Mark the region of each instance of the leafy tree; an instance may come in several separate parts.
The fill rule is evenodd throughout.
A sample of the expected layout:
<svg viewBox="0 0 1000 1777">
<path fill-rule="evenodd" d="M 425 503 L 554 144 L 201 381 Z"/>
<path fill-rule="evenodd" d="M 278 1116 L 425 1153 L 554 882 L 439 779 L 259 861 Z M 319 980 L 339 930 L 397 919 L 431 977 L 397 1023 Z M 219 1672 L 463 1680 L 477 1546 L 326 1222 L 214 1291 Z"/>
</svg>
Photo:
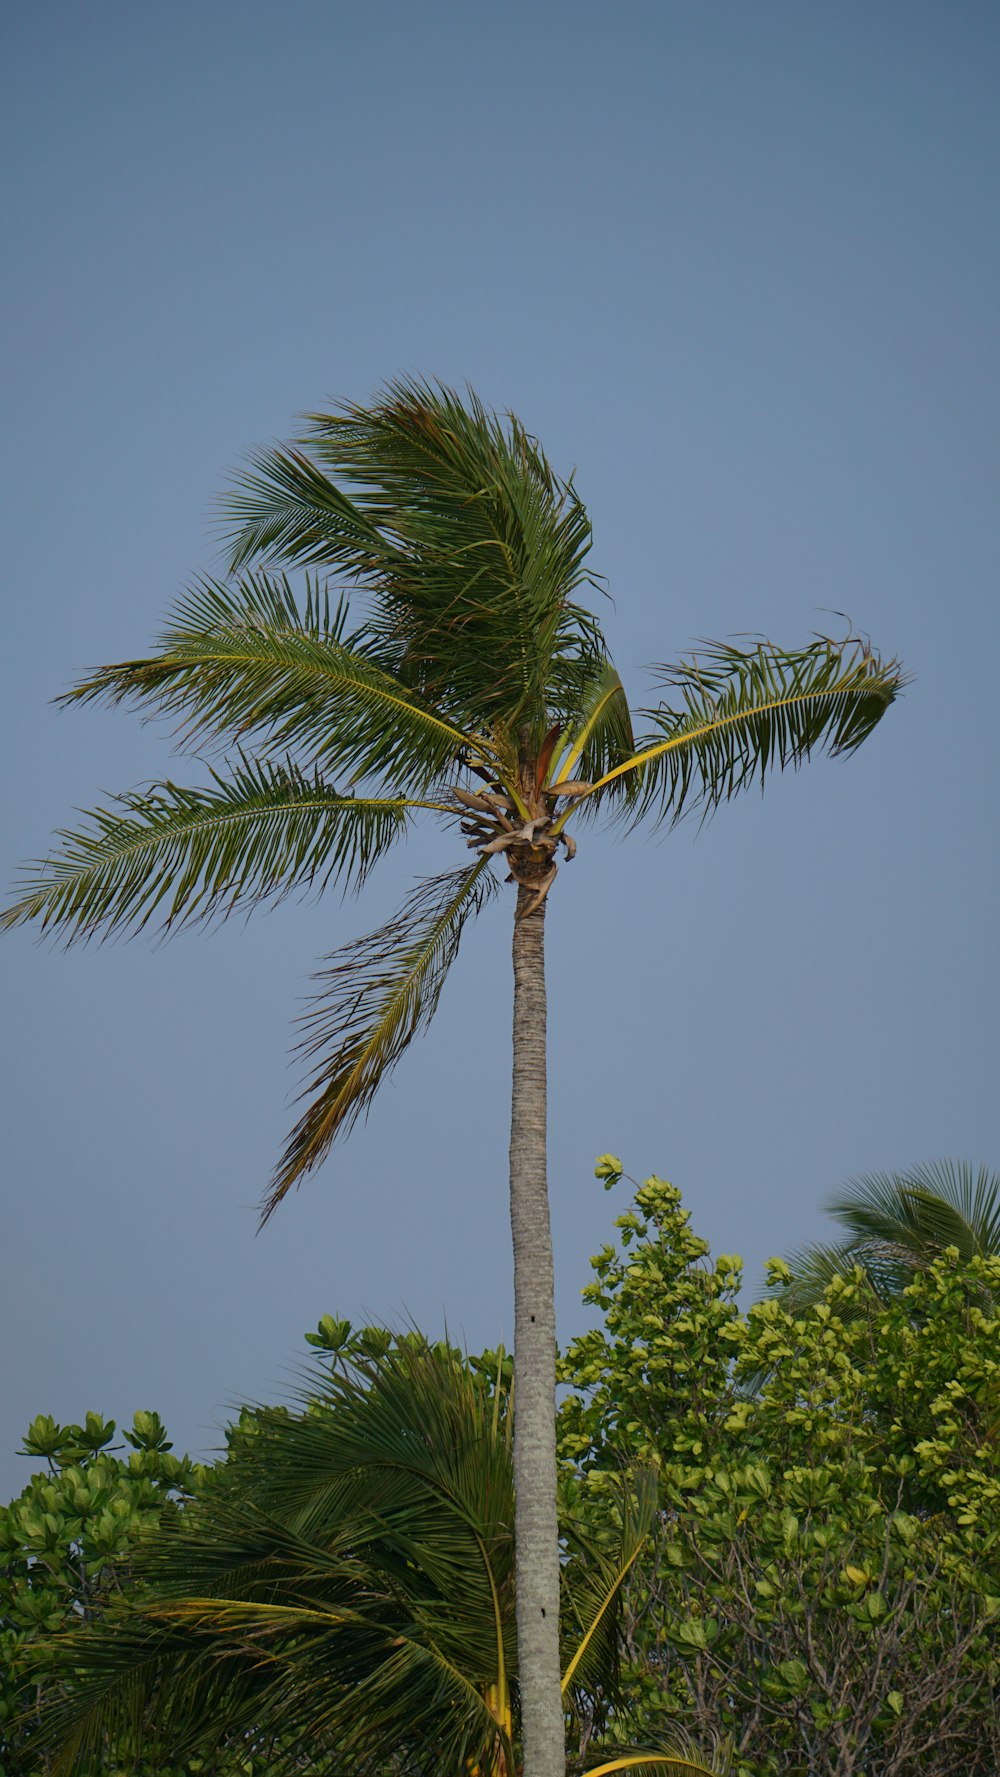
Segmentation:
<svg viewBox="0 0 1000 1777">
<path fill-rule="evenodd" d="M 1000 1374 L 999 1257 L 962 1259 L 954 1246 L 928 1265 L 873 1319 L 852 1313 L 862 1272 L 833 1279 L 822 1300 L 805 1309 L 778 1296 L 739 1311 L 740 1262 L 726 1254 L 710 1265 L 707 1244 L 693 1234 L 676 1188 L 654 1177 L 637 1189 L 634 1206 L 616 1221 L 620 1239 L 594 1259 L 595 1280 L 585 1293 L 604 1320 L 569 1347 L 559 1373 L 575 1389 L 561 1410 L 561 1449 L 577 1511 L 619 1484 L 622 1467 L 638 1459 L 660 1462 L 660 1507 L 655 1559 L 631 1580 L 626 1607 L 633 1704 L 648 1731 L 675 1718 L 732 1733 L 740 1776 L 894 1777 L 992 1772 L 1000 1738 L 995 1649 L 1000 1607 L 1000 1458 L 995 1411 Z M 608 1155 L 599 1170 L 616 1183 L 621 1165 Z M 772 1261 L 774 1280 L 793 1276 L 783 1261 Z"/>
<path fill-rule="evenodd" d="M 868 1288 L 857 1297 L 857 1312 L 873 1311 L 903 1291 L 917 1273 L 953 1246 L 964 1263 L 975 1257 L 1000 1257 L 1000 1176 L 984 1167 L 974 1170 L 970 1163 L 946 1161 L 918 1165 L 907 1172 L 862 1174 L 826 1203 L 827 1211 L 849 1232 L 849 1239 L 838 1245 L 814 1245 L 798 1251 L 790 1258 L 794 1281 L 776 1286 L 788 1292 L 786 1299 L 802 1306 L 821 1299 L 835 1275 L 849 1276 L 858 1266 Z"/>
<path fill-rule="evenodd" d="M 773 646 L 709 645 L 698 658 L 657 672 L 658 700 L 634 722 L 596 618 L 582 605 L 591 524 L 572 482 L 560 480 L 524 427 L 436 386 L 395 382 L 374 405 L 312 415 L 304 440 L 256 455 L 227 504 L 233 539 L 227 581 L 202 580 L 179 603 L 153 654 L 101 668 L 69 695 L 71 701 L 129 702 L 174 718 L 190 746 L 214 743 L 230 756 L 204 789 L 164 782 L 103 807 L 28 879 L 5 924 L 34 920 L 69 939 L 160 924 L 167 932 L 302 891 L 359 885 L 418 814 L 436 818 L 449 844 L 460 827 L 476 859 L 423 882 L 386 926 L 328 958 L 302 1031 L 309 1100 L 274 1175 L 263 1219 L 355 1120 L 436 1006 L 465 925 L 498 891 L 492 860 L 502 860 L 516 889 L 510 1192 L 515 1274 L 517 1587 L 528 1777 L 557 1777 L 564 1763 L 558 1632 L 559 1578 L 554 1431 L 555 1318 L 546 1170 L 544 913 L 560 854 L 574 855 L 573 826 L 591 817 L 672 822 L 698 803 L 707 811 L 777 768 L 798 765 L 816 749 L 849 754 L 866 738 L 901 688 L 900 670 L 853 637 L 785 653 Z M 324 573 L 368 600 L 359 627 L 311 574 Z M 297 598 L 284 569 L 305 570 L 305 599 Z"/>
<path fill-rule="evenodd" d="M 123 1435 L 131 1450 L 126 1460 L 114 1453 L 115 1422 L 89 1412 L 82 1425 L 59 1425 L 49 1416 L 37 1416 L 25 1436 L 23 1454 L 44 1460 L 44 1471 L 34 1474 L 19 1497 L 0 1511 L 0 1777 L 21 1777 L 28 1767 L 27 1737 L 40 1700 L 51 1702 L 65 1674 L 57 1659 L 37 1658 L 40 1642 L 82 1622 L 97 1622 L 129 1584 L 134 1549 L 143 1531 L 190 1496 L 202 1473 L 189 1459 L 176 1457 L 157 1413 L 139 1412 Z"/>
<path fill-rule="evenodd" d="M 50 1712 L 49 1734 L 59 1746 L 54 1771 L 74 1771 L 103 1747 L 142 1748 L 143 1759 L 196 1760 L 212 1771 L 226 1751 L 267 1752 L 268 1770 L 394 1773 L 477 1770 L 485 1777 L 511 1777 L 520 1767 L 520 1688 L 515 1626 L 510 1363 L 502 1356 L 473 1368 L 446 1346 L 430 1347 L 416 1333 L 399 1338 L 325 1317 L 311 1341 L 334 1354 L 333 1369 L 319 1374 L 298 1408 L 248 1411 L 231 1434 L 229 1458 L 209 1475 L 198 1500 L 139 1550 L 133 1603 L 60 1643 L 75 1679 L 65 1701 Z M 562 1697 L 582 1765 L 595 1777 L 638 1764 L 668 1777 L 707 1777 L 713 1767 L 679 1746 L 632 1755 L 617 1742 L 609 1761 L 595 1751 L 610 1709 L 621 1708 L 617 1631 L 622 1586 L 649 1530 L 650 1480 L 640 1477 L 636 1510 L 619 1489 L 593 1537 L 567 1525 L 564 1543 Z"/>
</svg>

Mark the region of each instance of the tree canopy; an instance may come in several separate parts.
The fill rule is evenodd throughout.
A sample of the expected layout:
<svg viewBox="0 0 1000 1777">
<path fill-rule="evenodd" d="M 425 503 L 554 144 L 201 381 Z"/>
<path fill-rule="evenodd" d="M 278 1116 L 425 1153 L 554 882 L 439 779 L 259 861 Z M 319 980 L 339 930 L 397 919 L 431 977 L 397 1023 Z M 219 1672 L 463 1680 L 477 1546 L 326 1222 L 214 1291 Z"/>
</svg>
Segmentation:
<svg viewBox="0 0 1000 1777">
<path fill-rule="evenodd" d="M 603 1318 L 564 1354 L 559 1374 L 571 1390 L 562 1408 L 560 1445 L 572 1497 L 600 1494 L 636 1459 L 660 1464 L 660 1516 L 656 1561 L 636 1579 L 629 1595 L 627 1633 L 640 1716 L 730 1731 L 744 1777 L 830 1777 L 989 1774 L 999 1736 L 995 1648 L 1000 1609 L 1000 1323 L 996 1308 L 1000 1259 L 944 1250 L 873 1318 L 853 1311 L 866 1280 L 860 1270 L 832 1279 L 820 1301 L 798 1305 L 790 1265 L 774 1260 L 771 1277 L 788 1291 L 741 1311 L 739 1260 L 723 1254 L 712 1263 L 673 1186 L 651 1177 L 616 1223 L 619 1241 L 599 1253 L 585 1297 Z M 598 1170 L 613 1184 L 622 1175 L 618 1161 L 607 1155 Z"/>
</svg>

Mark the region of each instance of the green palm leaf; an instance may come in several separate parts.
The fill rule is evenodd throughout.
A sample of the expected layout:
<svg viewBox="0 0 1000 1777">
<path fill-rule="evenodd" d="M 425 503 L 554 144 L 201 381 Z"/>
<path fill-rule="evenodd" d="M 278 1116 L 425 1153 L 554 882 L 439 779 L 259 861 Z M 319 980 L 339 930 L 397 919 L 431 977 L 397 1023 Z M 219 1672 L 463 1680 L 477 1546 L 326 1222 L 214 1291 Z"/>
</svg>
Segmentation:
<svg viewBox="0 0 1000 1777">
<path fill-rule="evenodd" d="M 690 806 L 701 806 L 708 812 L 757 780 L 763 785 L 769 768 L 797 767 L 816 750 L 849 754 L 869 735 L 905 682 L 897 661 L 883 663 L 861 640 L 838 645 L 821 638 L 800 652 L 785 653 L 766 643 L 745 651 L 725 644 L 711 644 L 691 661 L 660 669 L 661 677 L 675 695 L 673 703 L 643 712 L 654 728 L 638 741 L 634 757 L 610 770 L 594 785 L 594 794 L 603 794 L 620 778 L 632 773 L 640 786 L 636 818 L 652 810 L 657 820 L 677 821 Z"/>
<path fill-rule="evenodd" d="M 333 770 L 355 782 L 366 777 L 391 784 L 395 792 L 420 794 L 450 771 L 458 754 L 470 752 L 491 762 L 494 753 L 480 737 L 458 728 L 379 663 L 365 633 L 345 634 L 343 605 L 331 615 L 317 588 L 311 587 L 301 611 L 288 581 L 255 574 L 230 587 L 206 579 L 197 583 L 174 609 L 156 655 L 102 667 L 64 697 L 63 702 L 152 703 L 160 713 L 180 718 L 185 744 L 218 739 L 243 747 L 251 736 L 258 752 L 298 755 L 300 762 Z"/>
<path fill-rule="evenodd" d="M 341 795 L 315 774 L 307 775 L 291 767 L 241 761 L 228 781 L 213 772 L 212 789 L 188 789 L 166 782 L 123 795 L 90 814 L 90 829 L 60 832 L 62 851 L 35 866 L 18 901 L 0 915 L 0 928 L 39 919 L 42 929 L 60 929 L 68 941 L 130 929 L 141 930 L 158 914 L 163 932 L 281 899 L 297 889 L 322 891 L 334 880 L 344 888 L 360 888 L 375 863 L 406 829 L 412 806 L 404 797 L 377 799 Z"/>
<path fill-rule="evenodd" d="M 580 1688 L 591 1693 L 597 1687 L 613 1693 L 618 1675 L 618 1617 L 622 1591 L 647 1541 L 659 1501 L 657 1475 L 653 1469 L 640 1469 L 627 1476 L 608 1498 L 618 1528 L 605 1547 L 575 1524 L 567 1527 L 569 1544 L 585 1555 L 585 1560 L 564 1568 L 565 1589 L 561 1619 L 569 1657 L 564 1660 L 562 1684 L 564 1695 Z"/>
<path fill-rule="evenodd" d="M 416 1034 L 430 1023 L 468 918 L 477 914 L 500 886 L 483 857 L 466 869 L 425 880 L 386 926 L 338 951 L 330 967 L 316 977 L 321 984 L 312 1010 L 301 1020 L 306 1033 L 298 1048 L 309 1059 L 320 1058 L 303 1096 L 317 1095 L 293 1131 L 262 1208 L 262 1222 L 267 1220 L 293 1184 L 323 1159 L 336 1135 L 352 1126 Z"/>
<path fill-rule="evenodd" d="M 561 782 L 587 781 L 596 783 L 634 756 L 636 744 L 626 694 L 618 673 L 610 659 L 604 657 L 591 668 L 581 686 L 571 727 L 561 740 L 551 778 L 553 789 Z M 633 800 L 638 790 L 635 775 L 626 773 L 610 780 L 605 795 L 607 800 L 617 797 Z M 585 798 L 581 806 L 581 813 L 597 807 L 606 798 Z"/>
<path fill-rule="evenodd" d="M 337 413 L 311 416 L 309 434 L 299 442 L 326 468 L 361 491 L 349 501 L 299 448 L 259 453 L 225 508 L 233 524 L 232 561 L 238 566 L 256 557 L 336 567 L 367 587 L 372 601 L 370 630 L 402 678 L 456 717 L 486 729 L 539 724 L 572 707 L 581 656 L 596 657 L 601 647 L 593 618 L 572 599 L 580 584 L 592 584 L 583 567 L 590 544 L 589 518 L 573 487 L 556 476 L 537 443 L 511 415 L 505 425 L 470 393 L 467 403 L 442 386 L 400 380 L 368 409 L 348 405 Z"/>
<path fill-rule="evenodd" d="M 305 567 L 336 567 L 353 578 L 379 563 L 385 546 L 378 527 L 300 451 L 290 448 L 250 453 L 251 470 L 234 477 L 234 491 L 226 498 L 225 509 L 233 539 L 229 554 L 230 572 L 238 572 L 254 562 L 292 562 Z"/>
<path fill-rule="evenodd" d="M 848 1298 L 838 1297 L 835 1313 L 844 1321 L 867 1318 L 891 1295 L 902 1289 L 909 1278 L 896 1263 L 871 1267 L 862 1262 L 856 1250 L 848 1243 L 833 1245 L 819 1243 L 797 1250 L 789 1255 L 787 1263 L 791 1275 L 788 1279 L 770 1284 L 767 1293 L 778 1296 L 785 1308 L 792 1314 L 804 1311 L 824 1299 L 835 1278 L 853 1279 L 856 1270 L 860 1270 L 860 1282 L 856 1293 Z M 762 1378 L 756 1376 L 748 1386 L 752 1393 L 761 1385 Z"/>
<path fill-rule="evenodd" d="M 145 1748 L 200 1749 L 270 1733 L 282 1735 L 285 1757 L 312 1738 L 311 1756 L 425 1757 L 432 1747 L 449 1770 L 489 1757 L 505 1732 L 487 1703 L 491 1685 L 514 1663 L 512 1481 L 508 1412 L 456 1357 L 409 1336 L 389 1355 L 328 1380 L 299 1413 L 261 1412 L 203 1498 L 140 1553 L 137 1605 L 114 1622 L 68 1639 L 62 1653 L 74 1672 L 73 1696 L 50 1712 L 45 1734 L 77 1754 L 111 1739 L 144 1737 Z M 216 1683 L 205 1689 L 206 1664 Z"/>
<path fill-rule="evenodd" d="M 609 1747 L 595 1754 L 592 1762 L 584 1767 L 583 1777 L 626 1777 L 627 1773 L 648 1773 L 650 1777 L 725 1777 L 734 1770 L 731 1746 L 720 1742 L 707 1751 L 697 1747 L 683 1733 L 675 1731 L 670 1746 L 657 1751 L 646 1748 L 622 1746 L 614 1749 L 613 1757 L 608 1757 Z"/>
<path fill-rule="evenodd" d="M 849 1231 L 855 1241 L 895 1247 L 913 1261 L 927 1263 L 949 1246 L 957 1246 L 962 1263 L 1000 1253 L 1000 1175 L 983 1166 L 976 1170 L 969 1163 L 946 1160 L 917 1165 L 904 1174 L 878 1173 L 861 1175 L 828 1202 L 827 1211 Z"/>
<path fill-rule="evenodd" d="M 791 1282 L 776 1289 L 792 1308 L 805 1308 L 820 1300 L 835 1275 L 846 1276 L 859 1267 L 866 1287 L 853 1306 L 859 1315 L 902 1294 L 916 1272 L 929 1266 L 950 1247 L 957 1248 L 962 1264 L 1000 1253 L 1000 1175 L 969 1163 L 947 1160 L 917 1165 L 905 1173 L 861 1174 L 826 1203 L 827 1211 L 848 1231 L 849 1239 L 837 1246 L 809 1245 L 790 1256 Z M 849 1304 L 838 1304 L 838 1313 L 851 1312 Z"/>
<path fill-rule="evenodd" d="M 157 1754 L 183 1764 L 202 1753 L 243 1743 L 247 1752 L 267 1747 L 268 1693 L 276 1688 L 258 1659 L 256 1664 L 236 1650 L 219 1648 L 218 1638 L 194 1634 L 188 1627 L 136 1616 L 89 1626 L 76 1646 L 76 1636 L 64 1638 L 50 1649 L 51 1671 L 65 1666 L 72 1687 L 65 1698 L 42 1707 L 36 1745 L 45 1769 L 57 1777 L 112 1770 L 156 1768 Z"/>
</svg>

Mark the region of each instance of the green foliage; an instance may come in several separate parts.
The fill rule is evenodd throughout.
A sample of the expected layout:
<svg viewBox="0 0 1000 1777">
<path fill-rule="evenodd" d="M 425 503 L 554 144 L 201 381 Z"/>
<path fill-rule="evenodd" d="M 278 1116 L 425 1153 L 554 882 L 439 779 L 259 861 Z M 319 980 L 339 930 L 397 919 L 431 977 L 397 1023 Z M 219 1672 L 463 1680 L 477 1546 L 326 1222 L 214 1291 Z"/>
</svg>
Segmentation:
<svg viewBox="0 0 1000 1777">
<path fill-rule="evenodd" d="M 945 1161 L 919 1165 L 902 1174 L 869 1173 L 851 1181 L 826 1204 L 827 1210 L 849 1233 L 848 1240 L 837 1246 L 812 1246 L 793 1255 L 794 1278 L 788 1298 L 803 1306 L 822 1299 L 833 1278 L 860 1268 L 867 1288 L 857 1293 L 851 1313 L 876 1313 L 879 1305 L 901 1294 L 914 1277 L 952 1246 L 963 1262 L 1000 1255 L 1000 1176 L 981 1166 L 978 1171 L 966 1162 Z"/>
<path fill-rule="evenodd" d="M 604 1323 L 573 1343 L 561 1363 L 561 1379 L 574 1387 L 560 1414 L 567 1492 L 584 1511 L 637 1455 L 660 1464 L 660 1508 L 656 1558 L 630 1584 L 628 1619 L 633 1704 L 648 1731 L 674 1719 L 731 1732 L 742 1771 L 758 1777 L 801 1771 L 816 1775 L 988 1772 L 998 1730 L 993 1647 L 1000 1604 L 1000 1451 L 997 1434 L 1000 1375 L 1000 1317 L 989 1305 L 1000 1285 L 1000 1260 L 944 1252 L 873 1320 L 853 1312 L 863 1275 L 834 1280 L 821 1302 L 801 1310 L 790 1297 L 792 1271 L 779 1259 L 772 1268 L 777 1295 L 742 1314 L 738 1304 L 739 1264 L 726 1255 L 709 1265 L 707 1245 L 693 1234 L 675 1188 L 654 1177 L 637 1190 L 634 1207 L 618 1219 L 619 1241 L 597 1256 L 588 1296 Z"/>
<path fill-rule="evenodd" d="M 763 785 L 770 769 L 794 768 L 822 748 L 835 755 L 852 753 L 869 735 L 898 691 L 901 679 L 897 669 L 888 683 L 883 665 L 859 639 L 845 645 L 821 638 L 793 655 L 764 642 L 746 650 L 722 643 L 705 644 L 694 659 L 657 670 L 670 699 L 641 713 L 651 727 L 637 739 L 639 793 L 636 812 L 675 822 L 692 806 L 709 812 L 758 780 Z"/>
<path fill-rule="evenodd" d="M 204 1476 L 187 1458 L 176 1457 L 157 1413 L 138 1412 L 124 1437 L 130 1453 L 120 1457 L 112 1445 L 116 1423 L 89 1412 L 82 1425 L 58 1425 L 50 1416 L 37 1416 L 25 1436 L 23 1454 L 43 1460 L 45 1469 L 33 1475 L 19 1497 L 0 1511 L 0 1777 L 19 1777 L 34 1767 L 26 1745 L 37 1700 L 52 1701 L 68 1680 L 57 1650 L 61 1636 L 82 1622 L 97 1622 L 129 1584 L 133 1555 L 144 1532 L 175 1512 Z M 38 1656 L 43 1639 L 51 1651 Z"/>
<path fill-rule="evenodd" d="M 470 1364 L 448 1346 L 324 1316 L 308 1343 L 330 1355 L 295 1408 L 247 1410 L 230 1432 L 228 1458 L 201 1479 L 198 1497 L 136 1545 L 117 1607 L 51 1646 L 55 1677 L 72 1674 L 60 1696 L 49 1675 L 42 1738 L 56 1772 L 84 1769 L 107 1749 L 142 1748 L 143 1766 L 228 1771 L 227 1758 L 261 1758 L 267 1771 L 510 1771 L 516 1767 L 519 1693 L 515 1621 L 511 1391 L 503 1352 Z M 655 1498 L 653 1477 L 638 1473 L 632 1488 L 612 1486 L 585 1526 L 566 1520 L 562 1563 L 564 1698 L 573 1740 L 592 1753 L 611 1710 L 620 1712 L 619 1659 L 622 1588 L 647 1535 Z M 665 1751 L 647 1753 L 663 1771 L 709 1772 L 692 1751 L 686 1765 L 673 1731 L 674 1764 Z"/>
</svg>

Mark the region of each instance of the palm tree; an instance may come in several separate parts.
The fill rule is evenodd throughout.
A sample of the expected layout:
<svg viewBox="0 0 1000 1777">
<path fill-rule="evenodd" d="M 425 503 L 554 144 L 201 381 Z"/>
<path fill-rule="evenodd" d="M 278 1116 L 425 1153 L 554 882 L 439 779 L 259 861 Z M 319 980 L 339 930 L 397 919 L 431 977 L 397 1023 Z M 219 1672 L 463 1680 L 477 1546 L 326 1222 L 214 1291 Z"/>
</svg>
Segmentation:
<svg viewBox="0 0 1000 1777">
<path fill-rule="evenodd" d="M 1000 1255 L 1000 1176 L 983 1166 L 976 1171 L 969 1163 L 946 1160 L 917 1165 L 904 1173 L 861 1174 L 826 1203 L 826 1210 L 849 1232 L 849 1239 L 836 1245 L 818 1244 L 801 1249 L 788 1259 L 789 1281 L 774 1286 L 788 1307 L 805 1308 L 821 1300 L 834 1276 L 848 1276 L 859 1267 L 866 1293 L 854 1303 L 859 1315 L 900 1295 L 917 1272 L 927 1268 L 951 1246 L 957 1249 L 961 1263 Z M 837 1312 L 849 1312 L 849 1304 L 841 1303 Z"/>
<path fill-rule="evenodd" d="M 101 668 L 68 694 L 68 701 L 128 702 L 177 718 L 187 746 L 214 742 L 229 758 L 200 790 L 163 782 L 104 806 L 28 879 L 5 924 L 34 920 L 70 939 L 159 923 L 164 931 L 330 884 L 358 887 L 418 814 L 436 819 L 449 846 L 460 827 L 475 859 L 423 882 L 386 926 L 327 959 L 299 1044 L 311 1068 L 307 1098 L 263 1203 L 262 1221 L 353 1123 L 436 1006 L 466 923 L 498 893 L 495 860 L 516 888 L 510 1177 L 518 1399 L 515 1450 L 518 1623 L 528 1777 L 557 1777 L 564 1764 L 559 1662 L 554 1413 L 555 1317 L 546 1169 L 544 918 L 560 855 L 570 858 L 587 817 L 671 823 L 696 804 L 708 811 L 778 768 L 798 765 L 815 750 L 852 753 L 879 721 L 903 683 L 897 661 L 882 662 L 861 639 L 817 639 L 799 651 L 711 644 L 697 657 L 657 672 L 658 700 L 634 722 L 596 617 L 578 601 L 588 585 L 589 518 L 571 480 L 560 480 L 521 423 L 424 382 L 393 382 L 373 405 L 313 415 L 299 444 L 257 453 L 228 500 L 229 578 L 199 581 L 178 605 L 153 654 Z M 350 628 L 346 597 L 331 606 L 320 573 L 367 597 L 363 623 Z M 286 570 L 305 570 L 305 594 L 297 599 Z"/>
<path fill-rule="evenodd" d="M 211 1473 L 204 1495 L 139 1548 L 130 1604 L 46 1649 L 71 1676 L 67 1698 L 43 1715 L 43 1741 L 56 1753 L 55 1771 L 80 1772 L 132 1755 L 154 1770 L 157 1758 L 203 1758 L 213 1770 L 254 1751 L 270 1769 L 392 1774 L 476 1771 L 483 1777 L 512 1777 L 518 1766 L 520 1695 L 514 1615 L 513 1485 L 510 1396 L 502 1359 L 493 1375 L 475 1371 L 454 1352 L 410 1334 L 371 1357 L 356 1346 L 307 1390 L 300 1411 L 264 1410 L 244 1416 L 228 1460 Z M 643 1767 L 666 1777 L 708 1777 L 718 1767 L 681 1742 L 669 1748 L 629 1748 L 617 1735 L 601 1754 L 594 1751 L 610 1711 L 621 1710 L 617 1681 L 619 1603 L 623 1585 L 642 1549 L 655 1508 L 656 1481 L 640 1474 L 611 1498 L 596 1537 L 570 1525 L 564 1529 L 562 1695 L 566 1713 L 578 1721 L 587 1777 Z"/>
</svg>

